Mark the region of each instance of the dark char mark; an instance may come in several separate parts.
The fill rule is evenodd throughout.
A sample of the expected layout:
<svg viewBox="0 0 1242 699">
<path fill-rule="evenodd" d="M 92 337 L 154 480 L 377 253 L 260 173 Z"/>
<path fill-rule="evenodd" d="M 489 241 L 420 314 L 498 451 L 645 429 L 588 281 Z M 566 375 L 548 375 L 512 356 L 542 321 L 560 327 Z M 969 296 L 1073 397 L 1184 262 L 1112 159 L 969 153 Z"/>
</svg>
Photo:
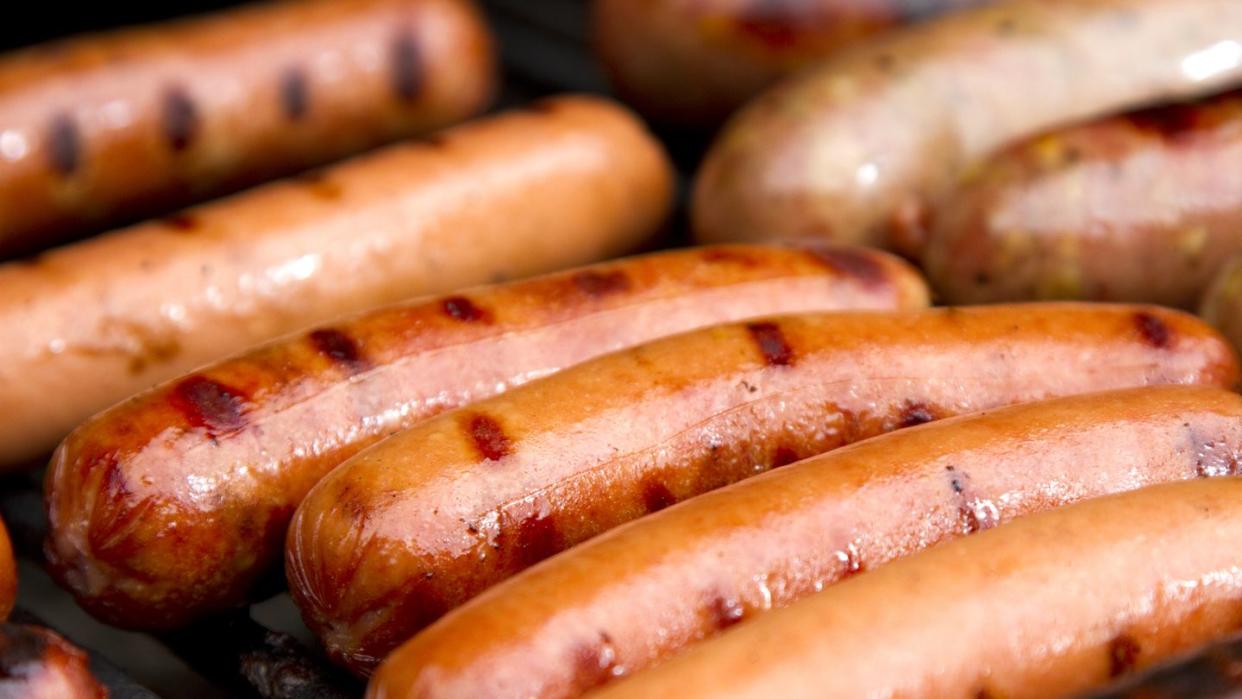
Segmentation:
<svg viewBox="0 0 1242 699">
<path fill-rule="evenodd" d="M 1108 647 L 1109 661 L 1109 676 L 1115 678 L 1133 669 L 1136 664 L 1142 648 L 1135 639 L 1125 634 L 1120 634 L 1110 642 Z"/>
<path fill-rule="evenodd" d="M 50 164 L 56 172 L 63 176 L 69 176 L 77 169 L 80 163 L 80 138 L 78 129 L 72 117 L 65 113 L 60 113 L 53 117 L 49 123 L 48 138 L 48 153 Z"/>
<path fill-rule="evenodd" d="M 191 145 L 198 129 L 198 115 L 196 106 L 190 96 L 183 88 L 174 87 L 165 92 L 163 110 L 163 126 L 166 138 L 172 150 L 179 152 L 184 150 Z"/>
<path fill-rule="evenodd" d="M 811 249 L 811 254 L 831 270 L 837 274 L 857 280 L 864 286 L 870 288 L 879 288 L 889 284 L 889 279 L 883 264 L 875 257 L 861 251 L 842 248 L 840 249 Z"/>
<path fill-rule="evenodd" d="M 309 88 L 305 72 L 299 67 L 294 66 L 285 70 L 281 78 L 280 87 L 281 102 L 286 117 L 291 121 L 299 121 L 307 114 L 309 106 Z"/>
<path fill-rule="evenodd" d="M 1167 324 L 1159 318 L 1147 312 L 1139 312 L 1134 315 L 1134 322 L 1135 326 L 1144 340 L 1153 347 L 1164 349 L 1169 347 L 1172 339 L 1172 333 Z"/>
<path fill-rule="evenodd" d="M 589 270 L 584 270 L 573 275 L 572 282 L 581 291 L 589 296 L 600 297 L 627 291 L 631 286 L 630 281 L 626 274 L 619 270 L 604 272 Z"/>
<path fill-rule="evenodd" d="M 485 310 L 480 308 L 467 298 L 463 296 L 452 296 L 444 299 L 441 303 L 442 310 L 451 317 L 457 320 L 465 322 L 490 322 L 490 314 Z"/>
<path fill-rule="evenodd" d="M 245 408 L 249 400 L 242 392 L 201 375 L 191 375 L 174 386 L 170 395 L 170 402 L 185 418 L 191 426 L 206 429 L 212 437 L 243 428 L 246 424 Z"/>
<path fill-rule="evenodd" d="M 642 484 L 642 500 L 647 512 L 652 513 L 666 508 L 677 501 L 676 497 L 665 484 L 657 480 L 649 479 Z"/>
<path fill-rule="evenodd" d="M 493 418 L 483 414 L 476 413 L 469 416 L 467 423 L 467 431 L 480 455 L 488 460 L 497 461 L 511 453 L 512 449 L 511 441 L 504 432 L 502 426 Z"/>
<path fill-rule="evenodd" d="M 773 322 L 764 321 L 746 324 L 747 329 L 751 334 L 766 363 L 771 366 L 787 366 L 792 364 L 794 360 L 794 354 L 779 325 Z"/>
<path fill-rule="evenodd" d="M 187 213 L 177 213 L 165 217 L 162 222 L 169 228 L 179 232 L 188 233 L 193 231 L 200 227 L 201 223 L 195 216 Z"/>
<path fill-rule="evenodd" d="M 394 39 L 391 51 L 392 71 L 392 83 L 394 91 L 399 98 L 404 101 L 412 101 L 417 98 L 422 89 L 424 80 L 422 59 L 417 42 L 412 34 L 404 33 Z"/>
<path fill-rule="evenodd" d="M 933 421 L 935 417 L 928 406 L 926 404 L 919 402 L 908 401 L 902 411 L 899 417 L 898 426 L 901 428 L 911 427 Z"/>
<path fill-rule="evenodd" d="M 366 368 L 367 363 L 363 358 L 357 343 L 353 338 L 339 330 L 331 328 L 324 328 L 313 331 L 308 335 L 308 339 L 317 352 L 331 360 L 332 362 L 343 366 L 351 371 L 356 371 Z"/>
<path fill-rule="evenodd" d="M 962 533 L 971 534 L 994 527 L 997 523 L 995 515 L 982 507 L 968 492 L 968 485 L 969 475 L 958 471 L 954 466 L 947 466 L 946 471 L 949 477 L 950 486 L 958 501 L 958 510 Z"/>
<path fill-rule="evenodd" d="M 726 629 L 742 621 L 745 615 L 745 610 L 741 601 L 735 597 L 723 595 L 715 595 L 708 604 L 712 622 L 717 629 Z"/>
</svg>

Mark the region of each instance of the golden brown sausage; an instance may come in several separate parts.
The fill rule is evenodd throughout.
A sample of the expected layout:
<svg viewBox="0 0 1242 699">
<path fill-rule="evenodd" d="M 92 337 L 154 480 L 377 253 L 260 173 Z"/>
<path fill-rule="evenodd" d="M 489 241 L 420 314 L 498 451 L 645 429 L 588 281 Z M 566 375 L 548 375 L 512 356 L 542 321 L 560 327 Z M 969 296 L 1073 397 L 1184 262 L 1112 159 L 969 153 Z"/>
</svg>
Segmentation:
<svg viewBox="0 0 1242 699">
<path fill-rule="evenodd" d="M 812 310 L 917 308 L 927 305 L 927 291 L 915 270 L 885 253 L 841 248 L 815 251 L 756 246 L 723 246 L 655 254 L 391 307 L 285 339 L 179 378 L 103 412 L 74 431 L 57 451 L 46 479 L 50 526 L 46 549 L 51 570 L 88 610 L 116 625 L 143 628 L 174 628 L 221 609 L 244 603 L 257 578 L 280 560 L 285 531 L 294 506 L 323 474 L 367 445 L 434 414 L 484 398 L 594 356 L 675 332 L 758 315 Z"/>
<path fill-rule="evenodd" d="M 1242 694 L 1242 636 L 1235 635 L 1168 663 L 1117 681 L 1108 687 L 1084 697 L 1082 699 L 1235 699 Z"/>
<path fill-rule="evenodd" d="M 696 234 L 704 241 L 802 237 L 895 245 L 914 255 L 918 244 L 902 236 L 917 229 L 930 207 L 957 182 L 963 169 L 1002 145 L 1061 124 L 1150 103 L 1207 94 L 1242 80 L 1242 4 L 1232 0 L 1014 0 L 946 16 L 848 51 L 780 85 L 753 102 L 731 121 L 705 159 L 696 183 L 692 213 Z"/>
<path fill-rule="evenodd" d="M 0 699 L 106 699 L 109 693 L 97 680 L 89 669 L 87 656 L 79 649 L 51 630 L 37 626 L 2 623 L 0 627 Z"/>
<path fill-rule="evenodd" d="M 992 0 L 799 0 L 779 2 L 755 0 L 595 0 L 591 14 L 596 47 L 616 91 L 645 114 L 664 122 L 687 125 L 713 125 L 777 79 L 891 27 L 922 21 L 951 10 L 980 5 Z"/>
<path fill-rule="evenodd" d="M 1233 93 L 1198 104 L 1182 104 L 1134 113 L 1053 132 L 1021 143 L 971 169 L 958 189 L 936 207 L 923 255 L 924 265 L 942 298 L 951 304 L 1046 299 L 1143 301 L 1193 309 L 1224 260 L 1242 251 L 1242 93 Z"/>
<path fill-rule="evenodd" d="M 375 674 L 369 691 L 373 698 L 474 696 L 575 697 L 599 685 L 656 664 L 685 647 L 769 609 L 786 606 L 828 585 L 943 541 L 1000 525 L 1014 518 L 1084 499 L 1172 480 L 1238 474 L 1242 450 L 1242 397 L 1214 387 L 1161 386 L 1106 392 L 1026 404 L 953 418 L 869 439 L 690 500 L 601 535 L 484 592 L 395 650 Z"/>
<path fill-rule="evenodd" d="M 804 315 L 718 326 L 615 353 L 427 421 L 355 455 L 312 488 L 291 523 L 286 566 L 295 600 L 334 658 L 364 672 L 415 631 L 491 585 L 559 551 L 643 514 L 769 469 L 886 431 L 968 411 L 1086 391 L 1159 383 L 1233 384 L 1237 377 L 1237 363 L 1223 340 L 1193 316 L 1154 307 L 1045 304 L 899 312 Z"/>
<path fill-rule="evenodd" d="M 663 151 L 631 114 L 599 98 L 566 97 L 462 126 L 426 141 L 394 146 L 312 176 L 287 181 L 0 268 L 0 413 L 0 469 L 49 452 L 74 426 L 92 414 L 152 385 L 266 340 L 326 320 L 419 295 L 553 270 L 621 254 L 648 239 L 668 214 L 673 176 Z"/>
<path fill-rule="evenodd" d="M 490 39 L 482 18 L 469 0 L 308 0 L 259 4 L 206 17 L 61 41 L 0 56 L 0 255 L 45 247 L 72 232 L 174 207 L 463 119 L 482 109 L 491 98 L 495 73 Z"/>
<path fill-rule="evenodd" d="M 1242 567 L 1235 543 L 1242 534 L 1242 478 L 1167 483 L 1087 501 L 1025 517 L 998 528 L 944 544 L 835 585 L 794 605 L 772 612 L 706 642 L 663 664 L 590 695 L 599 698 L 687 699 L 695 697 L 992 697 L 1044 699 L 1069 696 L 1218 637 L 1242 625 Z"/>
</svg>

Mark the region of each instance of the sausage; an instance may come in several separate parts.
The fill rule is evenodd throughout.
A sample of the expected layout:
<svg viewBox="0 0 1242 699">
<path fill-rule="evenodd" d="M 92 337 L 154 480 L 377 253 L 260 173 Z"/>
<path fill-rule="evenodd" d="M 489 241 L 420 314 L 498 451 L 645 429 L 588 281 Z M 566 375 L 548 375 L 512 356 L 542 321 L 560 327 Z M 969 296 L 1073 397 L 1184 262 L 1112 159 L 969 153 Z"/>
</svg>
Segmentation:
<svg viewBox="0 0 1242 699">
<path fill-rule="evenodd" d="M 338 467 L 312 489 L 294 515 L 287 544 L 286 569 L 292 594 L 310 628 L 324 641 L 330 656 L 363 674 L 414 632 L 491 585 L 553 554 L 643 514 L 769 469 L 870 436 L 952 414 L 1066 394 L 1155 383 L 1231 384 L 1237 377 L 1237 362 L 1220 337 L 1192 316 L 1153 307 L 1050 304 L 895 312 L 812 314 L 725 325 L 661 340 L 578 365 L 554 376 L 445 414 L 382 441 Z"/>
<path fill-rule="evenodd" d="M 431 293 L 558 269 L 622 254 L 649 239 L 670 210 L 673 183 L 671 169 L 661 148 L 630 113 L 596 98 L 567 97 L 459 127 L 431 139 L 395 146 L 314 175 L 276 184 L 0 268 L 0 410 L 8 416 L 0 425 L 0 471 L 49 452 L 73 427 L 92 414 L 157 383 L 272 338 L 346 314 Z"/>
<path fill-rule="evenodd" d="M 1236 699 L 1242 691 L 1242 636 L 1235 635 L 1214 643 L 1191 654 L 1141 673 L 1126 677 L 1099 691 L 1090 694 L 1082 699 Z"/>
<path fill-rule="evenodd" d="M 1235 348 L 1242 347 L 1242 255 L 1238 255 L 1225 262 L 1205 293 L 1199 314 L 1217 328 L 1229 339 Z"/>
<path fill-rule="evenodd" d="M 51 630 L 31 625 L 0 623 L 0 699 L 105 699 L 110 695 L 90 671 L 85 653 Z"/>
<path fill-rule="evenodd" d="M 18 582 L 16 562 L 10 537 L 4 523 L 0 520 L 0 622 L 8 618 L 14 607 L 17 593 Z"/>
<path fill-rule="evenodd" d="M 1242 533 L 1242 479 L 1232 477 L 1213 480 L 1166 483 L 1040 513 L 930 549 L 846 581 L 724 633 L 663 664 L 592 694 L 599 699 L 689 697 L 1003 697 L 1017 699 L 1069 696 L 1222 635 L 1242 625 L 1242 569 L 1234 543 Z"/>
<path fill-rule="evenodd" d="M 964 168 L 1004 144 L 1062 124 L 1159 101 L 1170 101 L 1211 93 L 1242 80 L 1237 38 L 1242 32 L 1242 5 L 1232 0 L 1014 0 L 948 15 L 846 52 L 783 83 L 757 99 L 731 120 L 705 158 L 695 186 L 691 216 L 700 241 L 804 237 L 891 245 L 916 257 L 917 236 L 927 212 L 957 181 Z"/>
<path fill-rule="evenodd" d="M 1242 92 L 1235 92 L 1200 103 L 1165 106 L 1052 132 L 1021 143 L 969 170 L 960 186 L 935 209 L 923 255 L 924 266 L 943 299 L 950 303 L 977 303 L 1058 298 L 1091 300 L 1144 301 L 1193 309 L 1223 261 L 1242 251 Z"/>
<path fill-rule="evenodd" d="M 490 102 L 496 72 L 491 39 L 481 16 L 468 0 L 309 0 L 267 3 L 193 19 L 59 41 L 0 56 L 0 244 L 0 256 L 45 247 L 74 233 L 162 211 L 464 119 Z"/>
<path fill-rule="evenodd" d="M 595 0 L 591 10 L 595 47 L 616 92 L 646 115 L 667 123 L 689 126 L 708 126 L 716 124 L 756 93 L 793 71 L 820 60 L 843 48 L 893 27 L 919 22 L 952 10 L 981 5 L 992 0 L 800 0 L 781 2 L 756 0 Z"/>
<path fill-rule="evenodd" d="M 846 308 L 897 309 L 927 306 L 927 291 L 916 271 L 888 254 L 858 249 L 810 250 L 755 246 L 721 246 L 661 253 L 398 305 L 299 334 L 180 377 L 102 413 L 75 430 L 56 452 L 45 483 L 50 527 L 45 549 L 52 572 L 85 608 L 112 624 L 137 628 L 176 628 L 214 612 L 244 603 L 261 575 L 280 561 L 285 532 L 294 507 L 321 476 L 368 444 L 444 410 L 466 404 L 609 351 L 692 328 L 765 314 Z"/>
<path fill-rule="evenodd" d="M 372 698 L 473 696 L 576 697 L 612 679 L 644 670 L 687 646 L 771 608 L 784 607 L 831 584 L 935 544 L 1002 524 L 1018 517 L 1084 499 L 1164 481 L 1238 473 L 1242 450 L 1242 397 L 1218 388 L 1166 386 L 1113 391 L 1032 403 L 948 419 L 867 440 L 706 494 L 607 532 L 486 591 L 395 650 L 371 679 Z"/>
</svg>

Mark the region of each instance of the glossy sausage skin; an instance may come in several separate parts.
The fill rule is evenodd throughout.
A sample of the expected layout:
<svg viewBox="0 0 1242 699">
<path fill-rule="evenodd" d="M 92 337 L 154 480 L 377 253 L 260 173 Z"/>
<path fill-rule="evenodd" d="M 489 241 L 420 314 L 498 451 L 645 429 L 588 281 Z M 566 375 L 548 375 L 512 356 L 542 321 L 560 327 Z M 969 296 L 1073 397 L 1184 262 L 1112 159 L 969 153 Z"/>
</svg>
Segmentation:
<svg viewBox="0 0 1242 699">
<path fill-rule="evenodd" d="M 1229 339 L 1235 348 L 1242 348 L 1242 254 L 1227 261 L 1218 273 L 1205 293 L 1200 309 L 1200 315 L 1217 328 Z"/>
<path fill-rule="evenodd" d="M 1242 624 L 1242 568 L 1235 543 L 1242 534 L 1242 478 L 1226 478 L 1161 484 L 1086 501 L 1022 518 L 1001 527 L 946 543 L 846 581 L 720 635 L 665 663 L 591 695 L 600 699 L 698 697 L 998 697 L 1028 699 L 1070 696 L 1228 633 Z"/>
<path fill-rule="evenodd" d="M 919 251 L 910 231 L 921 231 L 928 209 L 957 182 L 963 169 L 1006 143 L 1066 123 L 1155 102 L 1207 94 L 1242 79 L 1242 65 L 1232 53 L 1242 27 L 1242 5 L 1234 0 L 1014 0 L 949 15 L 858 47 L 781 84 L 752 103 L 727 125 L 706 158 L 696 182 L 692 213 L 696 233 L 702 241 L 809 238 L 893 245 L 912 255 Z"/>
<path fill-rule="evenodd" d="M 1021 143 L 971 169 L 960 186 L 936 209 L 922 260 L 941 297 L 950 304 L 1047 299 L 1142 301 L 1193 309 L 1223 261 L 1242 251 L 1242 93 L 1233 93 L 1198 104 L 1166 106 L 1053 132 Z"/>
<path fill-rule="evenodd" d="M 645 114 L 662 122 L 691 126 L 713 126 L 754 95 L 783 76 L 892 27 L 923 21 L 948 11 L 985 4 L 992 0 L 799 0 L 780 2 L 757 0 L 595 0 L 592 15 L 596 48 L 618 94 Z"/>
<path fill-rule="evenodd" d="M 47 453 L 77 424 L 96 412 L 157 383 L 272 338 L 337 317 L 421 295 L 550 271 L 623 254 L 648 240 L 664 220 L 672 199 L 672 174 L 663 151 L 630 113 L 596 97 L 565 97 L 465 125 L 426 140 L 394 146 L 312 175 L 279 183 L 0 268 L 0 413 L 0 470 Z"/>
<path fill-rule="evenodd" d="M 888 254 L 858 249 L 805 250 L 758 246 L 720 246 L 655 254 L 393 306 L 299 334 L 180 377 L 105 411 L 74 431 L 56 452 L 46 481 L 50 528 L 45 552 L 55 575 L 92 613 L 118 626 L 172 629 L 211 612 L 246 602 L 257 577 L 281 561 L 285 531 L 293 509 L 319 477 L 367 445 L 437 413 L 485 398 L 583 360 L 654 338 L 712 324 L 766 314 L 843 309 L 901 309 L 927 306 L 927 292 L 915 270 Z"/>
<path fill-rule="evenodd" d="M 1242 694 L 1242 636 L 1235 635 L 1183 657 L 1134 676 L 1125 678 L 1102 690 L 1086 695 L 1081 699 L 1235 699 Z"/>
<path fill-rule="evenodd" d="M 72 233 L 159 212 L 458 121 L 481 110 L 490 100 L 495 78 L 491 42 L 482 18 L 469 0 L 311 0 L 262 4 L 195 19 L 66 40 L 19 51 L 0 58 L 0 255 L 46 247 Z"/>
<path fill-rule="evenodd" d="M 1236 359 L 1216 334 L 1191 316 L 1152 307 L 1053 304 L 886 313 L 851 313 L 793 316 L 709 328 L 615 353 L 430 420 L 367 449 L 332 472 L 303 501 L 290 528 L 286 567 L 295 601 L 332 656 L 365 672 L 402 640 L 488 587 L 565 548 L 654 510 L 783 464 L 887 431 L 954 414 L 1057 395 L 1156 383 L 1232 383 L 1237 377 Z"/>
<path fill-rule="evenodd" d="M 957 417 L 877 437 L 705 494 L 596 537 L 488 590 L 407 642 L 387 659 L 370 683 L 371 698 L 483 696 L 574 697 L 615 678 L 643 670 L 696 642 L 771 608 L 787 606 L 827 585 L 944 541 L 993 527 L 1020 516 L 1084 499 L 1165 481 L 1238 473 L 1242 450 L 1242 396 L 1214 387 L 1160 386 L 1074 396 Z"/>
<path fill-rule="evenodd" d="M 0 627 L 0 699 L 106 699 L 109 694 L 90 671 L 85 653 L 51 630 L 37 626 L 3 623 Z"/>
</svg>

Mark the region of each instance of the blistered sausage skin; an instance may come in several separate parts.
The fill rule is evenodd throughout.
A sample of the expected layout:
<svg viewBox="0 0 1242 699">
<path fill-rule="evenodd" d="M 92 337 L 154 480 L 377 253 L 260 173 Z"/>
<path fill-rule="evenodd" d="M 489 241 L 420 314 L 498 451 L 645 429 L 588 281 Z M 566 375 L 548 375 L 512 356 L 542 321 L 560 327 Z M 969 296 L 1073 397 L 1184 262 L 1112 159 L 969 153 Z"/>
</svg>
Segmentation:
<svg viewBox="0 0 1242 699">
<path fill-rule="evenodd" d="M 1231 383 L 1237 379 L 1236 361 L 1223 339 L 1189 315 L 1152 307 L 1049 304 L 884 313 L 848 313 L 795 316 L 725 325 L 661 340 L 593 360 L 501 395 L 431 419 L 359 453 L 317 484 L 300 506 L 290 527 L 286 566 L 294 599 L 333 657 L 364 673 L 414 632 L 496 582 L 596 534 L 667 505 L 787 463 L 893 429 L 969 411 L 1066 394 L 1156 383 Z"/>
<path fill-rule="evenodd" d="M 316 174 L 268 186 L 0 268 L 0 413 L 0 470 L 51 451 L 72 428 L 92 414 L 157 383 L 272 338 L 340 316 L 421 295 L 550 271 L 623 254 L 649 239 L 667 216 L 672 196 L 672 171 L 662 150 L 631 113 L 596 97 L 563 97 L 462 126 L 425 140 L 393 146 Z"/>
<path fill-rule="evenodd" d="M 596 48 L 617 92 L 646 115 L 666 123 L 705 127 L 719 122 L 742 103 L 783 76 L 892 27 L 925 20 L 948 11 L 984 4 L 992 0 L 801 0 L 775 3 L 757 0 L 596 0 L 591 8 Z"/>
<path fill-rule="evenodd" d="M 193 372 L 107 410 L 74 431 L 56 451 L 46 482 L 50 526 L 46 550 L 52 572 L 88 610 L 116 626 L 172 629 L 217 610 L 243 603 L 257 578 L 281 560 L 285 531 L 294 506 L 323 474 L 370 443 L 442 411 L 470 403 L 595 356 L 679 331 L 765 314 L 838 309 L 901 309 L 927 306 L 927 291 L 916 271 L 887 253 L 847 248 L 812 250 L 758 246 L 719 246 L 655 254 L 398 305 L 305 332 Z"/>
<path fill-rule="evenodd" d="M 369 687 L 371 699 L 474 696 L 575 697 L 599 685 L 658 663 L 685 647 L 772 608 L 784 607 L 837 581 L 946 540 L 988 529 L 1017 517 L 1089 498 L 1172 480 L 1238 474 L 1242 450 L 1242 397 L 1216 387 L 1163 386 L 1121 390 L 1044 401 L 952 418 L 877 437 L 709 493 L 602 534 L 492 588 L 406 642 L 381 665 Z"/>
<path fill-rule="evenodd" d="M 106 699 L 109 694 L 90 671 L 86 654 L 50 629 L 30 625 L 3 623 L 0 627 L 0 699 Z"/>
<path fill-rule="evenodd" d="M 695 233 L 704 241 L 805 237 L 892 245 L 912 255 L 919 251 L 909 231 L 921 231 L 928 210 L 957 182 L 963 169 L 1006 143 L 1063 124 L 1146 104 L 1206 94 L 1242 80 L 1242 62 L 1234 55 L 1242 28 L 1242 5 L 1232 0 L 1014 0 L 955 13 L 860 46 L 786 81 L 750 104 L 726 127 L 707 156 L 696 181 L 692 211 Z"/>
<path fill-rule="evenodd" d="M 1223 261 L 1242 251 L 1242 93 L 1233 93 L 1201 103 L 1166 106 L 1056 131 L 1023 142 L 970 169 L 963 182 L 935 210 L 923 254 L 924 265 L 942 298 L 949 303 L 977 303 L 1045 299 L 1142 301 L 1193 309 Z"/>
<path fill-rule="evenodd" d="M 261 4 L 194 19 L 65 40 L 0 56 L 0 245 L 0 255 L 46 247 L 71 233 L 162 211 L 460 120 L 480 111 L 490 99 L 495 78 L 491 42 L 484 21 L 469 0 L 310 0 Z"/>
<path fill-rule="evenodd" d="M 700 644 L 666 663 L 590 695 L 600 699 L 698 697 L 1004 697 L 1008 699 L 1047 699 L 1069 696 L 1224 635 L 1242 624 L 1242 568 L 1234 542 L 1242 535 L 1242 478 L 1157 484 L 1139 490 L 1093 499 L 1025 517 L 998 528 L 943 544 L 850 579 Z"/>
<path fill-rule="evenodd" d="M 1081 699 L 1235 699 L 1242 694 L 1242 638 L 1236 635 L 1198 650 L 1193 653 L 1136 675 L 1124 678 L 1101 690 L 1086 695 Z"/>
</svg>

